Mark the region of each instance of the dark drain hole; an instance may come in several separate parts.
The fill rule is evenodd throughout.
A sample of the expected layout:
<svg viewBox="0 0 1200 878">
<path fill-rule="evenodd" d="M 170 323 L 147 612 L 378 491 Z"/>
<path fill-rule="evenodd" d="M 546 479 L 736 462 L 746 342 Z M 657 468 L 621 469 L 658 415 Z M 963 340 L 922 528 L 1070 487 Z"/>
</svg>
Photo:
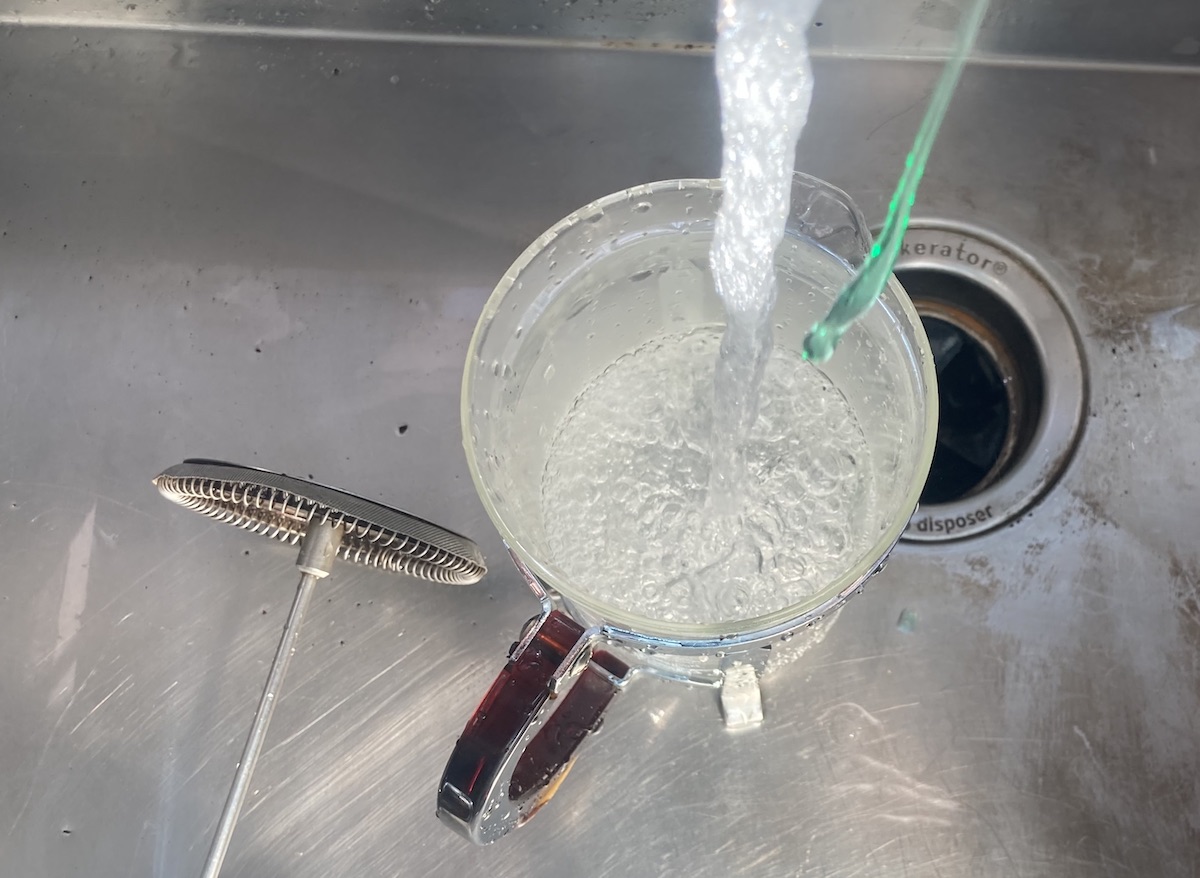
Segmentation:
<svg viewBox="0 0 1200 878">
<path fill-rule="evenodd" d="M 960 327 L 936 317 L 924 316 L 922 321 L 933 350 L 940 398 L 938 435 L 930 472 L 920 499 L 921 504 L 941 504 L 965 497 L 982 484 L 1000 461 L 1009 431 L 1011 416 L 1009 402 L 998 366 L 979 342 Z"/>
<path fill-rule="evenodd" d="M 983 490 L 1003 476 L 1027 449 L 1040 416 L 1043 372 L 1031 335 L 1017 314 L 991 290 L 968 278 L 949 271 L 914 268 L 895 272 L 920 313 L 933 352 L 940 399 L 938 435 L 931 470 L 919 502 L 928 505 L 948 504 Z"/>
</svg>

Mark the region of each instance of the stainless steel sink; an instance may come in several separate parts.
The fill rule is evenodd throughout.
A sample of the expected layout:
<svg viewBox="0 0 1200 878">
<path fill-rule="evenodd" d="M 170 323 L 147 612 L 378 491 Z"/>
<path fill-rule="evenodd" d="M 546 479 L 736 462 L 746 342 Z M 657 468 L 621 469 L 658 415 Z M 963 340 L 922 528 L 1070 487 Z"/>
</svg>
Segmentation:
<svg viewBox="0 0 1200 878">
<path fill-rule="evenodd" d="M 1002 6 L 987 58 L 966 71 L 917 204 L 921 220 L 980 227 L 1026 253 L 1052 283 L 1079 335 L 1088 383 L 1084 431 L 1063 477 L 1031 511 L 1003 529 L 944 545 L 906 544 L 819 641 L 764 681 L 766 725 L 755 733 L 726 734 L 712 693 L 642 680 L 621 697 L 552 804 L 528 827 L 488 849 L 468 847 L 433 818 L 435 784 L 455 738 L 534 606 L 471 490 L 458 437 L 459 370 L 472 326 L 493 283 L 530 240 L 577 205 L 640 181 L 717 173 L 719 145 L 713 82 L 702 27 L 652 23 L 657 52 L 632 24 L 604 33 L 451 27 L 442 31 L 363 9 L 332 22 L 307 5 L 224 16 L 198 9 L 4 8 L 0 37 L 0 693 L 0 876 L 197 875 L 294 585 L 291 554 L 166 505 L 148 481 L 163 467 L 200 454 L 316 477 L 425 516 L 478 539 L 493 565 L 482 585 L 457 591 L 346 570 L 317 598 L 226 866 L 226 875 L 690 875 L 1191 876 L 1200 872 L 1200 568 L 1195 536 L 1200 480 L 1200 247 L 1200 69 L 1190 48 L 1200 35 L 1193 4 L 1161 2 L 1129 25 L 1129 49 L 1014 55 L 1003 25 L 1036 13 L 1015 0 Z M 882 51 L 866 25 L 846 53 L 827 42 L 799 167 L 848 188 L 871 218 L 879 219 L 939 67 L 920 58 L 935 3 L 909 41 Z M 1103 2 L 1080 31 L 1119 33 L 1121 3 Z M 1056 22 L 1081 4 L 1057 0 Z"/>
</svg>

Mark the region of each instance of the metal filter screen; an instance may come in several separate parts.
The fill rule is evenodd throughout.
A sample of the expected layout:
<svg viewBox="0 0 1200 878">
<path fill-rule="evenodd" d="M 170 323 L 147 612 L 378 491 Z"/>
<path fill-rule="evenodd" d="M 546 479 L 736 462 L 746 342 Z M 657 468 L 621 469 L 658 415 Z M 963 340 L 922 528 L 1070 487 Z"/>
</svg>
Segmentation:
<svg viewBox="0 0 1200 878">
<path fill-rule="evenodd" d="M 153 480 L 162 494 L 172 501 L 217 520 L 294 545 L 299 545 L 311 521 L 322 521 L 343 528 L 344 532 L 337 556 L 349 562 L 445 584 L 462 585 L 477 583 L 486 572 L 486 564 L 478 547 L 468 539 L 422 519 L 345 492 L 268 471 L 209 460 L 189 460 L 164 472 Z"/>
</svg>

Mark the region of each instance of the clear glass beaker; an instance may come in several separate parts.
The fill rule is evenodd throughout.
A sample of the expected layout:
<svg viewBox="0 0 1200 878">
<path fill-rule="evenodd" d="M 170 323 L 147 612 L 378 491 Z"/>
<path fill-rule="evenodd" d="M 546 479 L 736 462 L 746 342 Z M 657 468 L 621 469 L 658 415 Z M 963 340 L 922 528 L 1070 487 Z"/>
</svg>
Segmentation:
<svg viewBox="0 0 1200 878">
<path fill-rule="evenodd" d="M 697 624 L 666 620 L 603 599 L 586 576 L 568 574 L 553 549 L 542 504 L 542 485 L 550 442 L 560 421 L 593 379 L 619 359 L 657 337 L 724 324 L 724 312 L 708 273 L 707 256 L 721 195 L 720 180 L 674 180 L 639 186 L 607 197 L 569 215 L 535 241 L 505 274 L 484 308 L 469 349 L 462 394 L 464 445 L 477 492 L 530 586 L 543 602 L 543 613 L 528 625 L 505 667 L 458 742 L 439 791 L 439 815 L 478 843 L 493 840 L 532 815 L 553 791 L 576 747 L 633 668 L 695 683 L 719 685 L 733 664 L 757 665 L 764 650 L 838 606 L 880 568 L 914 511 L 930 465 L 936 433 L 937 401 L 932 356 L 917 313 L 895 277 L 871 311 L 847 332 L 835 357 L 819 367 L 848 402 L 866 436 L 873 489 L 870 503 L 857 510 L 855 551 L 836 569 L 822 570 L 821 585 L 803 599 L 762 614 Z M 843 191 L 813 177 L 796 174 L 786 235 L 776 255 L 779 295 L 773 318 L 775 347 L 799 352 L 808 329 L 823 315 L 870 248 L 870 234 L 860 213 Z"/>
</svg>

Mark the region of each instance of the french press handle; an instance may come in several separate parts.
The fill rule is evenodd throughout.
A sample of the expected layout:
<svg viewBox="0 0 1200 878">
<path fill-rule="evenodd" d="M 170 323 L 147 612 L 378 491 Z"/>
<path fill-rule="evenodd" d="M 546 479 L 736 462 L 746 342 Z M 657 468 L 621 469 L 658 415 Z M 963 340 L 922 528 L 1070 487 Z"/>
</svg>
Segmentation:
<svg viewBox="0 0 1200 878">
<path fill-rule="evenodd" d="M 597 730 L 606 707 L 628 678 L 631 669 L 613 654 L 594 648 L 600 632 L 586 629 L 557 609 L 534 619 L 466 726 L 446 766 L 438 789 L 437 814 L 442 821 L 476 844 L 489 844 L 530 819 L 552 797 L 572 764 L 576 749 L 588 734 Z"/>
</svg>

